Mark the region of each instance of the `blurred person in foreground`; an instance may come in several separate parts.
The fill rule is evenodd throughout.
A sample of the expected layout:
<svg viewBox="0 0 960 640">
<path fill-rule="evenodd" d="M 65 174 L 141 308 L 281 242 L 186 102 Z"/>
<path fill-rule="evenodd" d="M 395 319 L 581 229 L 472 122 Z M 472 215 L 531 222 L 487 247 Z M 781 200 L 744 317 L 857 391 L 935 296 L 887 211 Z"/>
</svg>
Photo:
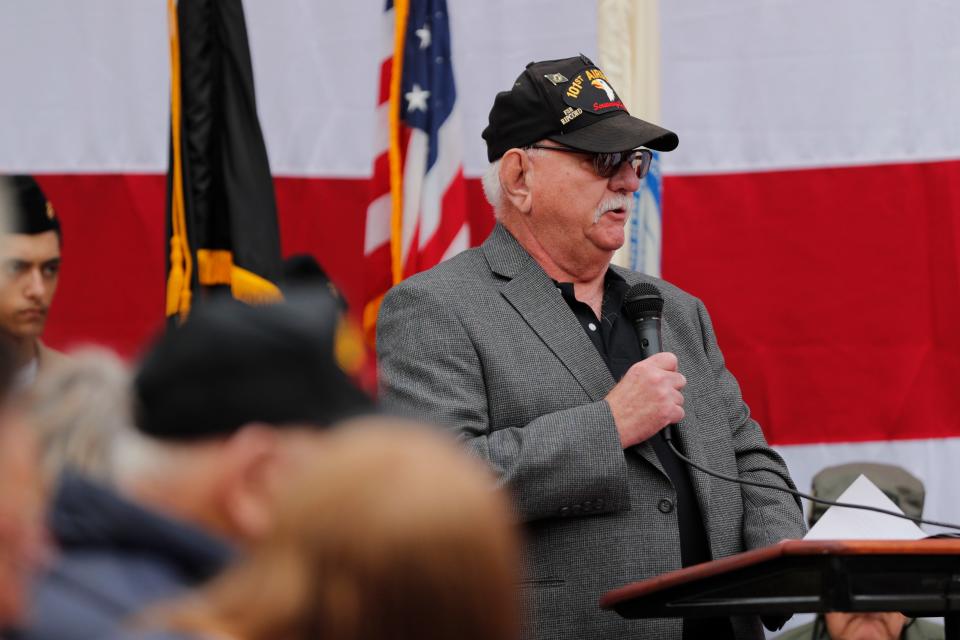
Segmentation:
<svg viewBox="0 0 960 640">
<path fill-rule="evenodd" d="M 43 522 L 44 500 L 45 494 L 39 471 L 37 445 L 29 426 L 18 412 L 5 408 L 0 410 L 0 638 L 6 638 L 5 629 L 22 622 L 28 610 L 30 585 L 45 556 Z"/>
<path fill-rule="evenodd" d="M 29 586 L 45 555 L 44 546 L 43 517 L 45 493 L 39 468 L 39 453 L 35 435 L 18 407 L 10 406 L 7 398 L 14 371 L 14 353 L 5 343 L 0 342 L 0 638 L 7 638 L 6 629 L 22 622 L 28 610 Z"/>
<path fill-rule="evenodd" d="M 16 374 L 15 386 L 22 389 L 29 388 L 40 374 L 55 367 L 66 358 L 63 354 L 44 345 L 41 339 L 57 287 L 61 263 L 62 230 L 55 209 L 33 177 L 24 175 L 0 176 L 4 189 L 9 195 L 10 214 L 8 227 L 0 235 L 0 329 L 14 346 Z"/>
<path fill-rule="evenodd" d="M 7 638 L 7 628 L 22 622 L 28 610 L 30 584 L 45 555 L 45 537 L 43 523 L 45 488 L 40 471 L 38 445 L 33 431 L 23 417 L 22 406 L 11 403 L 9 398 L 15 375 L 16 342 L 4 332 L 0 332 L 0 638 Z M 0 236 L 5 236 L 17 207 L 17 194 L 10 180 L 0 178 Z"/>
<path fill-rule="evenodd" d="M 449 640 L 516 640 L 519 636 L 518 592 L 519 568 L 518 541 L 505 495 L 494 489 L 495 481 L 490 472 L 440 433 L 386 418 L 351 421 L 332 431 L 312 456 L 316 464 L 301 470 L 282 492 L 274 532 L 254 548 L 249 557 L 191 599 L 151 616 L 154 624 L 173 634 L 148 637 L 248 640 Z"/>
<path fill-rule="evenodd" d="M 516 499 L 528 529 L 529 638 L 761 638 L 763 632 L 758 617 L 626 620 L 597 606 L 604 592 L 631 582 L 804 535 L 800 502 L 786 493 L 727 482 L 690 469 L 665 442 L 664 429 L 672 430 L 675 446 L 700 465 L 730 476 L 794 488 L 785 463 L 767 444 L 724 360 L 703 302 L 665 281 L 610 265 L 614 253 L 624 242 L 627 207 L 650 167 L 653 150 L 671 151 L 679 144 L 676 134 L 629 114 L 602 71 L 584 56 L 531 63 L 510 88 L 496 95 L 484 133 L 490 165 L 482 183 L 498 220 L 487 241 L 395 286 L 384 298 L 378 319 L 377 342 L 383 407 L 445 425 L 492 465 Z M 626 292 L 640 284 L 662 295 L 663 352 L 644 357 L 630 315 Z M 774 629 L 783 620 L 765 620 Z"/>
<path fill-rule="evenodd" d="M 945 627 L 926 620 L 908 618 L 899 612 L 830 612 L 817 615 L 815 620 L 777 636 L 777 640 L 943 640 Z M 834 502 L 860 475 L 864 475 L 888 496 L 906 515 L 916 518 L 922 517 L 925 494 L 924 486 L 920 480 L 899 466 L 876 463 L 850 463 L 826 468 L 817 473 L 812 482 L 812 495 Z M 827 505 L 812 503 L 808 518 L 811 528 L 827 510 Z"/>
<path fill-rule="evenodd" d="M 145 356 L 133 383 L 135 431 L 120 436 L 114 456 L 113 487 L 73 472 L 62 475 L 50 523 L 62 552 L 39 586 L 34 608 L 36 615 L 21 637 L 27 640 L 101 638 L 121 633 L 123 621 L 151 604 L 200 584 L 220 572 L 235 554 L 272 531 L 271 503 L 285 473 L 304 460 L 302 451 L 329 423 L 370 409 L 369 400 L 351 384 L 335 360 L 335 342 L 341 314 L 330 297 L 314 296 L 265 307 L 249 307 L 225 298 L 197 307 L 183 326 L 166 332 Z"/>
</svg>

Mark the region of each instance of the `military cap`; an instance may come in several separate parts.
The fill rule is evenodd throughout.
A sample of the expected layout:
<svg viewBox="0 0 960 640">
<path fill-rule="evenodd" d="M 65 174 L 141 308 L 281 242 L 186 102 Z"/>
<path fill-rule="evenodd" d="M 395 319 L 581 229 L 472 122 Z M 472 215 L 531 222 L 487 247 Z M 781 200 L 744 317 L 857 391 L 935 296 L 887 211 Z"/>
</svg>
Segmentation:
<svg viewBox="0 0 960 640">
<path fill-rule="evenodd" d="M 925 494 L 924 485 L 920 480 L 899 466 L 879 463 L 856 462 L 824 468 L 814 476 L 812 490 L 813 496 L 834 501 L 861 475 L 864 475 L 891 499 L 906 515 L 917 518 L 922 517 Z M 808 521 L 811 527 L 829 507 L 816 503 L 812 503 Z"/>
<path fill-rule="evenodd" d="M 7 175 L 1 177 L 9 197 L 10 219 L 6 226 L 10 233 L 28 234 L 33 235 L 51 231 L 61 232 L 59 221 L 53 206 L 33 177 L 26 175 Z"/>
<path fill-rule="evenodd" d="M 498 93 L 488 117 L 488 125 L 481 134 L 487 144 L 488 160 L 493 163 L 511 148 L 523 148 L 545 138 L 571 148 L 588 152 L 622 152 L 643 146 L 657 151 L 673 151 L 680 141 L 675 133 L 631 115 L 611 85 L 609 78 L 585 55 L 575 57 L 529 63 L 510 90 Z"/>
<path fill-rule="evenodd" d="M 263 306 L 248 306 L 225 296 L 197 306 L 182 326 L 165 331 L 150 349 L 139 366 L 134 383 L 136 422 L 139 431 L 159 439 L 188 440 L 231 434 L 243 425 L 256 422 L 277 426 L 292 425 L 325 426 L 348 417 L 373 411 L 373 401 L 353 383 L 343 366 L 343 353 L 357 350 L 342 342 L 352 339 L 335 299 L 317 289 L 310 292 L 291 291 L 284 302 Z"/>
</svg>

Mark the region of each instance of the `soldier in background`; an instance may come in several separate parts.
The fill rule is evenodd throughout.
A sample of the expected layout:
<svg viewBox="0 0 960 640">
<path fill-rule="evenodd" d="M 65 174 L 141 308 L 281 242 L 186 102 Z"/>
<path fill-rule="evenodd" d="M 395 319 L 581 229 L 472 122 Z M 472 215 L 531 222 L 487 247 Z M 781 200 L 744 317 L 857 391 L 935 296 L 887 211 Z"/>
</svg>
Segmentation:
<svg viewBox="0 0 960 640">
<path fill-rule="evenodd" d="M 65 358 L 62 354 L 44 345 L 40 339 L 45 328 L 49 310 L 57 288 L 61 261 L 62 232 L 54 208 L 32 176 L 14 175 L 0 177 L 5 195 L 2 205 L 8 211 L 9 225 L 0 236 L 0 332 L 11 343 L 15 356 L 16 377 L 13 388 L 23 389 L 31 386 L 39 373 L 55 366 Z"/>
<path fill-rule="evenodd" d="M 830 612 L 818 615 L 814 621 L 791 630 L 778 636 L 776 640 L 936 640 L 944 638 L 944 627 L 925 620 L 908 618 L 899 612 Z M 884 492 L 906 515 L 916 518 L 922 517 L 925 494 L 923 483 L 903 468 L 893 465 L 873 463 L 851 463 L 822 469 L 813 479 L 813 495 L 834 502 L 862 474 Z M 829 507 L 813 502 L 809 516 L 809 526 L 813 526 Z"/>
</svg>

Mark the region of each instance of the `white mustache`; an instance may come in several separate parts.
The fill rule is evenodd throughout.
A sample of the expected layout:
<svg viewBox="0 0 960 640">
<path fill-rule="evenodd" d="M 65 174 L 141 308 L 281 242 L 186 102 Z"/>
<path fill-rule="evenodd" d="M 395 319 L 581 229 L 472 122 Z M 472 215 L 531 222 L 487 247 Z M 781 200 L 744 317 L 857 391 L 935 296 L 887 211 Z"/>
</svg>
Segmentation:
<svg viewBox="0 0 960 640">
<path fill-rule="evenodd" d="M 597 207 L 594 218 L 594 223 L 598 222 L 603 215 L 608 212 L 615 209 L 622 209 L 627 210 L 632 199 L 628 196 L 623 194 L 618 194 L 604 199 Z"/>
</svg>

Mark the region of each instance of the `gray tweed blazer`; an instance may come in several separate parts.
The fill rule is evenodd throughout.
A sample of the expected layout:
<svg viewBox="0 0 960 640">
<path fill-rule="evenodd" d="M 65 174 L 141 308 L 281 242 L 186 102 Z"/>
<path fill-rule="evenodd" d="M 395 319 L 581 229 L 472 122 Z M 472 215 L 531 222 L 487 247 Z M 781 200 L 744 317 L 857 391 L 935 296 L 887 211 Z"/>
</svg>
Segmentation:
<svg viewBox="0 0 960 640">
<path fill-rule="evenodd" d="M 498 224 L 486 242 L 394 287 L 384 299 L 379 316 L 377 341 L 382 403 L 389 410 L 436 422 L 453 430 L 474 453 L 488 461 L 512 495 L 526 531 L 526 638 L 680 638 L 680 622 L 675 619 L 626 620 L 598 608 L 598 599 L 607 590 L 681 567 L 676 512 L 662 506 L 677 495 L 648 442 L 624 453 L 605 397 L 616 381 L 552 281 L 506 229 Z M 718 472 L 794 488 L 783 460 L 768 446 L 757 423 L 751 419 L 735 379 L 726 368 L 703 303 L 665 281 L 614 267 L 631 284 L 647 280 L 659 288 L 664 298 L 663 348 L 676 354 L 688 384 L 684 391 L 686 417 L 674 430 L 688 456 Z M 692 470 L 691 477 L 715 559 L 803 535 L 805 528 L 800 504 L 788 494 L 731 484 Z M 758 619 L 734 618 L 738 638 L 762 638 Z"/>
</svg>

